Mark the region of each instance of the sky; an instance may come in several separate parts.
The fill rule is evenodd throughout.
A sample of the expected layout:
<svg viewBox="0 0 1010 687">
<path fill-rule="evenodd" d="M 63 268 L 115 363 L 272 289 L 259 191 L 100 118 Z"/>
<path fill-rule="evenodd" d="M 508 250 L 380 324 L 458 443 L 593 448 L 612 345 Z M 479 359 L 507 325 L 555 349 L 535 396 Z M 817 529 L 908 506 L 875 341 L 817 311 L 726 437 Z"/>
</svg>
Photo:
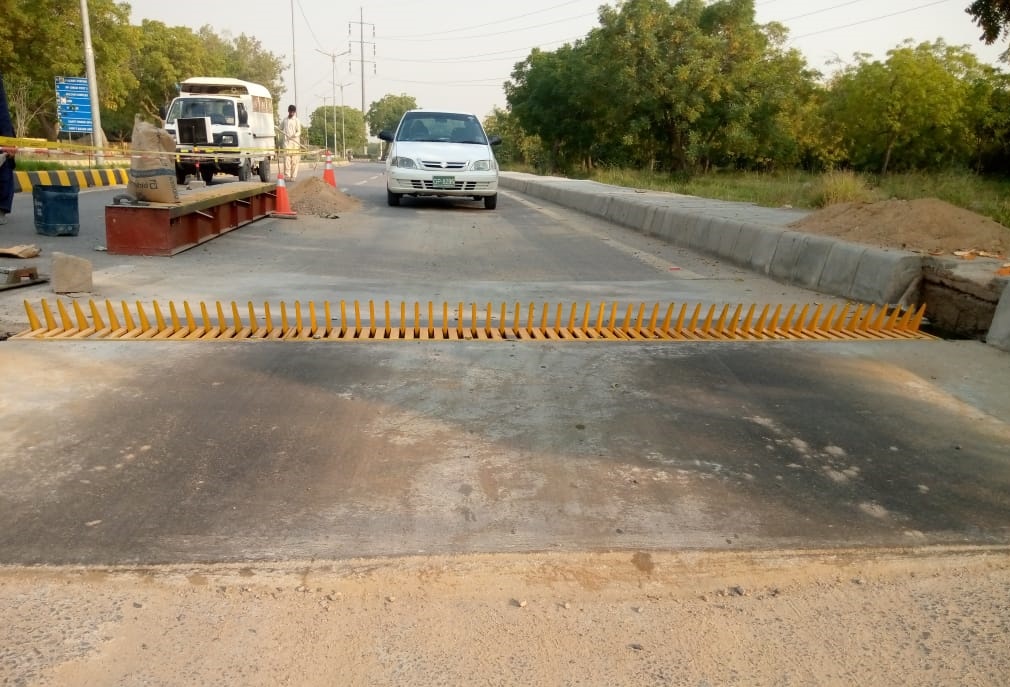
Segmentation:
<svg viewBox="0 0 1010 687">
<path fill-rule="evenodd" d="M 283 75 L 286 89 L 279 110 L 294 102 L 305 121 L 314 108 L 335 103 L 365 109 L 386 94 L 414 96 L 420 108 L 470 111 L 482 117 L 507 104 L 502 86 L 516 63 L 525 59 L 533 48 L 552 50 L 583 37 L 598 24 L 598 8 L 617 0 L 520 0 L 447 3 L 428 0 L 371 0 L 354 4 L 332 0 L 242 0 L 238 2 L 197 2 L 193 0 L 129 0 L 132 24 L 148 19 L 194 28 L 209 25 L 220 35 L 248 35 L 259 40 L 263 48 L 281 57 L 288 67 Z M 996 64 L 1006 45 L 987 46 L 978 39 L 981 32 L 964 11 L 971 0 L 755 0 L 758 23 L 779 22 L 789 28 L 789 46 L 801 50 L 810 66 L 828 75 L 837 68 L 830 61 L 851 62 L 853 53 L 868 53 L 879 59 L 907 38 L 917 43 L 943 38 L 949 45 L 966 45 L 981 61 Z"/>
</svg>

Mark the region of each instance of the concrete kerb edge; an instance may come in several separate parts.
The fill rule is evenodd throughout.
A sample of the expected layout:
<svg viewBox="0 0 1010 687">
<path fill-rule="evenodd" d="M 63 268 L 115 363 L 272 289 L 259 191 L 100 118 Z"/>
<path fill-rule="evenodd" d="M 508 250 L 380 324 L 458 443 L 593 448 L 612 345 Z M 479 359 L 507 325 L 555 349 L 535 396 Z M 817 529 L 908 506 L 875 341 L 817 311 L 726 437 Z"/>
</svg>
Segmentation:
<svg viewBox="0 0 1010 687">
<path fill-rule="evenodd" d="M 1001 350 L 1010 352 L 1010 281 L 1004 287 L 999 300 L 991 323 L 985 339 L 986 343 Z"/>
<path fill-rule="evenodd" d="M 579 203 L 572 196 L 567 200 L 554 193 L 558 203 L 579 210 L 591 207 L 589 212 L 624 226 L 659 237 L 673 244 L 713 254 L 784 282 L 859 301 L 880 304 L 896 303 L 908 287 L 922 272 L 923 259 L 916 254 L 903 251 L 892 251 L 760 225 L 685 212 L 681 209 L 647 203 L 619 193 L 602 194 L 603 203 L 599 205 L 588 203 L 584 192 L 578 192 Z M 1010 309 L 1010 296 L 1005 291 L 1000 301 L 1000 320 L 994 324 L 997 330 L 992 336 L 998 348 L 1010 334 L 1002 335 L 1003 318 L 1010 318 L 1004 311 Z M 540 190 L 550 182 L 525 181 L 526 194 L 550 198 Z M 520 180 L 510 177 L 505 185 L 512 188 L 520 187 Z"/>
<path fill-rule="evenodd" d="M 867 246 L 860 258 L 849 293 L 844 295 L 854 300 L 878 304 L 886 304 L 897 303 L 908 287 L 917 277 L 921 276 L 924 262 L 919 255 L 903 251 L 890 251 Z"/>
<path fill-rule="evenodd" d="M 831 238 L 806 234 L 802 242 L 793 269 L 791 281 L 808 289 L 817 289 L 820 283 L 822 275 L 832 250 L 837 242 Z"/>
</svg>

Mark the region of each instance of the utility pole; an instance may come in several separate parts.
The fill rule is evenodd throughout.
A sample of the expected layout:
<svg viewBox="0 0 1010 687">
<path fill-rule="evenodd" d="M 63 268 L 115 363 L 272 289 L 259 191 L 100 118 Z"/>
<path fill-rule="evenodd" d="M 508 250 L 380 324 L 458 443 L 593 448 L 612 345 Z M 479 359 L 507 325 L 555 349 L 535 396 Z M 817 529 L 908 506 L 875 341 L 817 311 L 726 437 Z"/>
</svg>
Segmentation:
<svg viewBox="0 0 1010 687">
<path fill-rule="evenodd" d="M 345 55 L 350 54 L 351 50 L 349 46 L 348 50 L 341 53 L 332 53 L 326 52 L 317 48 L 316 51 L 331 58 L 332 66 L 331 85 L 334 108 L 336 104 L 336 71 L 335 64 L 338 57 Z M 336 115 L 334 111 L 334 132 L 336 132 Z"/>
<path fill-rule="evenodd" d="M 326 102 L 329 96 L 323 96 L 317 95 L 316 97 L 322 98 L 323 102 L 323 112 L 324 134 L 324 147 L 329 151 L 328 138 L 328 130 L 327 126 L 328 122 L 326 110 Z"/>
<path fill-rule="evenodd" d="M 364 49 L 366 42 L 364 39 L 364 27 L 366 24 L 363 20 L 363 8 L 359 8 L 360 12 L 360 22 L 349 22 L 349 38 L 351 34 L 351 24 L 359 24 L 359 55 L 361 82 L 361 108 L 363 117 L 367 112 L 365 102 L 365 63 L 370 61 L 373 65 L 373 74 L 375 71 L 375 60 L 365 60 L 364 53 Z M 372 37 L 374 40 L 375 35 L 375 25 L 370 23 L 366 25 L 372 26 Z M 375 55 L 375 40 L 367 42 L 373 46 L 373 58 Z M 365 155 L 367 156 L 367 135 L 364 150 Z"/>
<path fill-rule="evenodd" d="M 94 52 L 91 37 L 89 15 L 87 0 L 81 0 L 82 23 L 84 38 L 86 72 L 89 88 L 89 98 L 91 107 L 92 125 L 92 142 L 96 149 L 95 162 L 99 165 L 104 163 L 103 149 L 104 145 L 104 135 L 102 129 L 100 114 L 96 72 L 94 58 Z"/>
<path fill-rule="evenodd" d="M 343 90 L 345 86 L 353 85 L 352 82 L 338 84 L 341 90 L 341 144 L 342 148 L 341 153 L 341 158 L 346 158 L 347 149 L 345 135 L 344 90 Z"/>
<path fill-rule="evenodd" d="M 295 23 L 294 0 L 290 0 L 291 22 L 292 50 L 292 73 L 294 97 L 294 103 L 297 109 L 298 105 L 297 76 L 296 61 Z"/>
</svg>

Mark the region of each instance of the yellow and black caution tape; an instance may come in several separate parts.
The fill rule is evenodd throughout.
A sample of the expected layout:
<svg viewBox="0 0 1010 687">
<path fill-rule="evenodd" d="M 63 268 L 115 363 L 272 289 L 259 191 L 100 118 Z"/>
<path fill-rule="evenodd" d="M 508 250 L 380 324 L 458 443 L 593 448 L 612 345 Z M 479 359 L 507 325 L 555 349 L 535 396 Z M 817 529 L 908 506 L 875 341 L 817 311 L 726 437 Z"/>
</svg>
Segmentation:
<svg viewBox="0 0 1010 687">
<path fill-rule="evenodd" d="M 15 192 L 28 192 L 35 186 L 60 185 L 81 188 L 128 184 L 128 170 L 131 156 L 163 156 L 174 164 L 181 157 L 212 161 L 225 157 L 232 158 L 246 154 L 261 155 L 265 152 L 263 148 L 196 146 L 188 149 L 171 151 L 141 151 L 112 146 L 103 147 L 23 138 L 0 137 L 0 147 L 16 155 L 39 155 L 50 159 L 62 157 L 76 159 L 86 156 L 91 159 L 101 153 L 113 165 L 121 165 L 106 169 L 97 169 L 30 171 L 15 171 L 14 180 Z M 318 156 L 321 160 L 325 155 L 325 150 L 310 148 L 300 148 L 298 154 L 307 157 Z M 277 158 L 290 153 L 283 149 L 270 148 L 268 152 L 271 158 Z"/>
</svg>

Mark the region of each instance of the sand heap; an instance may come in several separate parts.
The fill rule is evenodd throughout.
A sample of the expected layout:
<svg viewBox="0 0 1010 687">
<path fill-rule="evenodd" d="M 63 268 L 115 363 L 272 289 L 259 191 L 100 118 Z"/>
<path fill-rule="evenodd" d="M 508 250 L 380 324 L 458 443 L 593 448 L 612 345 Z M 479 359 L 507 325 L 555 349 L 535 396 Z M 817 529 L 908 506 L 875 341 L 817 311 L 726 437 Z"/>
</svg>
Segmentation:
<svg viewBox="0 0 1010 687">
<path fill-rule="evenodd" d="M 842 203 L 825 208 L 789 225 L 802 232 L 831 236 L 854 242 L 940 255 L 1004 257 L 1010 254 L 1010 229 L 986 217 L 937 199 L 918 199 L 914 200 L 891 200 L 873 203 Z"/>
<path fill-rule="evenodd" d="M 298 214 L 329 217 L 356 210 L 360 207 L 360 201 L 331 186 L 318 177 L 309 177 L 287 185 L 288 193 L 292 208 Z"/>
</svg>

